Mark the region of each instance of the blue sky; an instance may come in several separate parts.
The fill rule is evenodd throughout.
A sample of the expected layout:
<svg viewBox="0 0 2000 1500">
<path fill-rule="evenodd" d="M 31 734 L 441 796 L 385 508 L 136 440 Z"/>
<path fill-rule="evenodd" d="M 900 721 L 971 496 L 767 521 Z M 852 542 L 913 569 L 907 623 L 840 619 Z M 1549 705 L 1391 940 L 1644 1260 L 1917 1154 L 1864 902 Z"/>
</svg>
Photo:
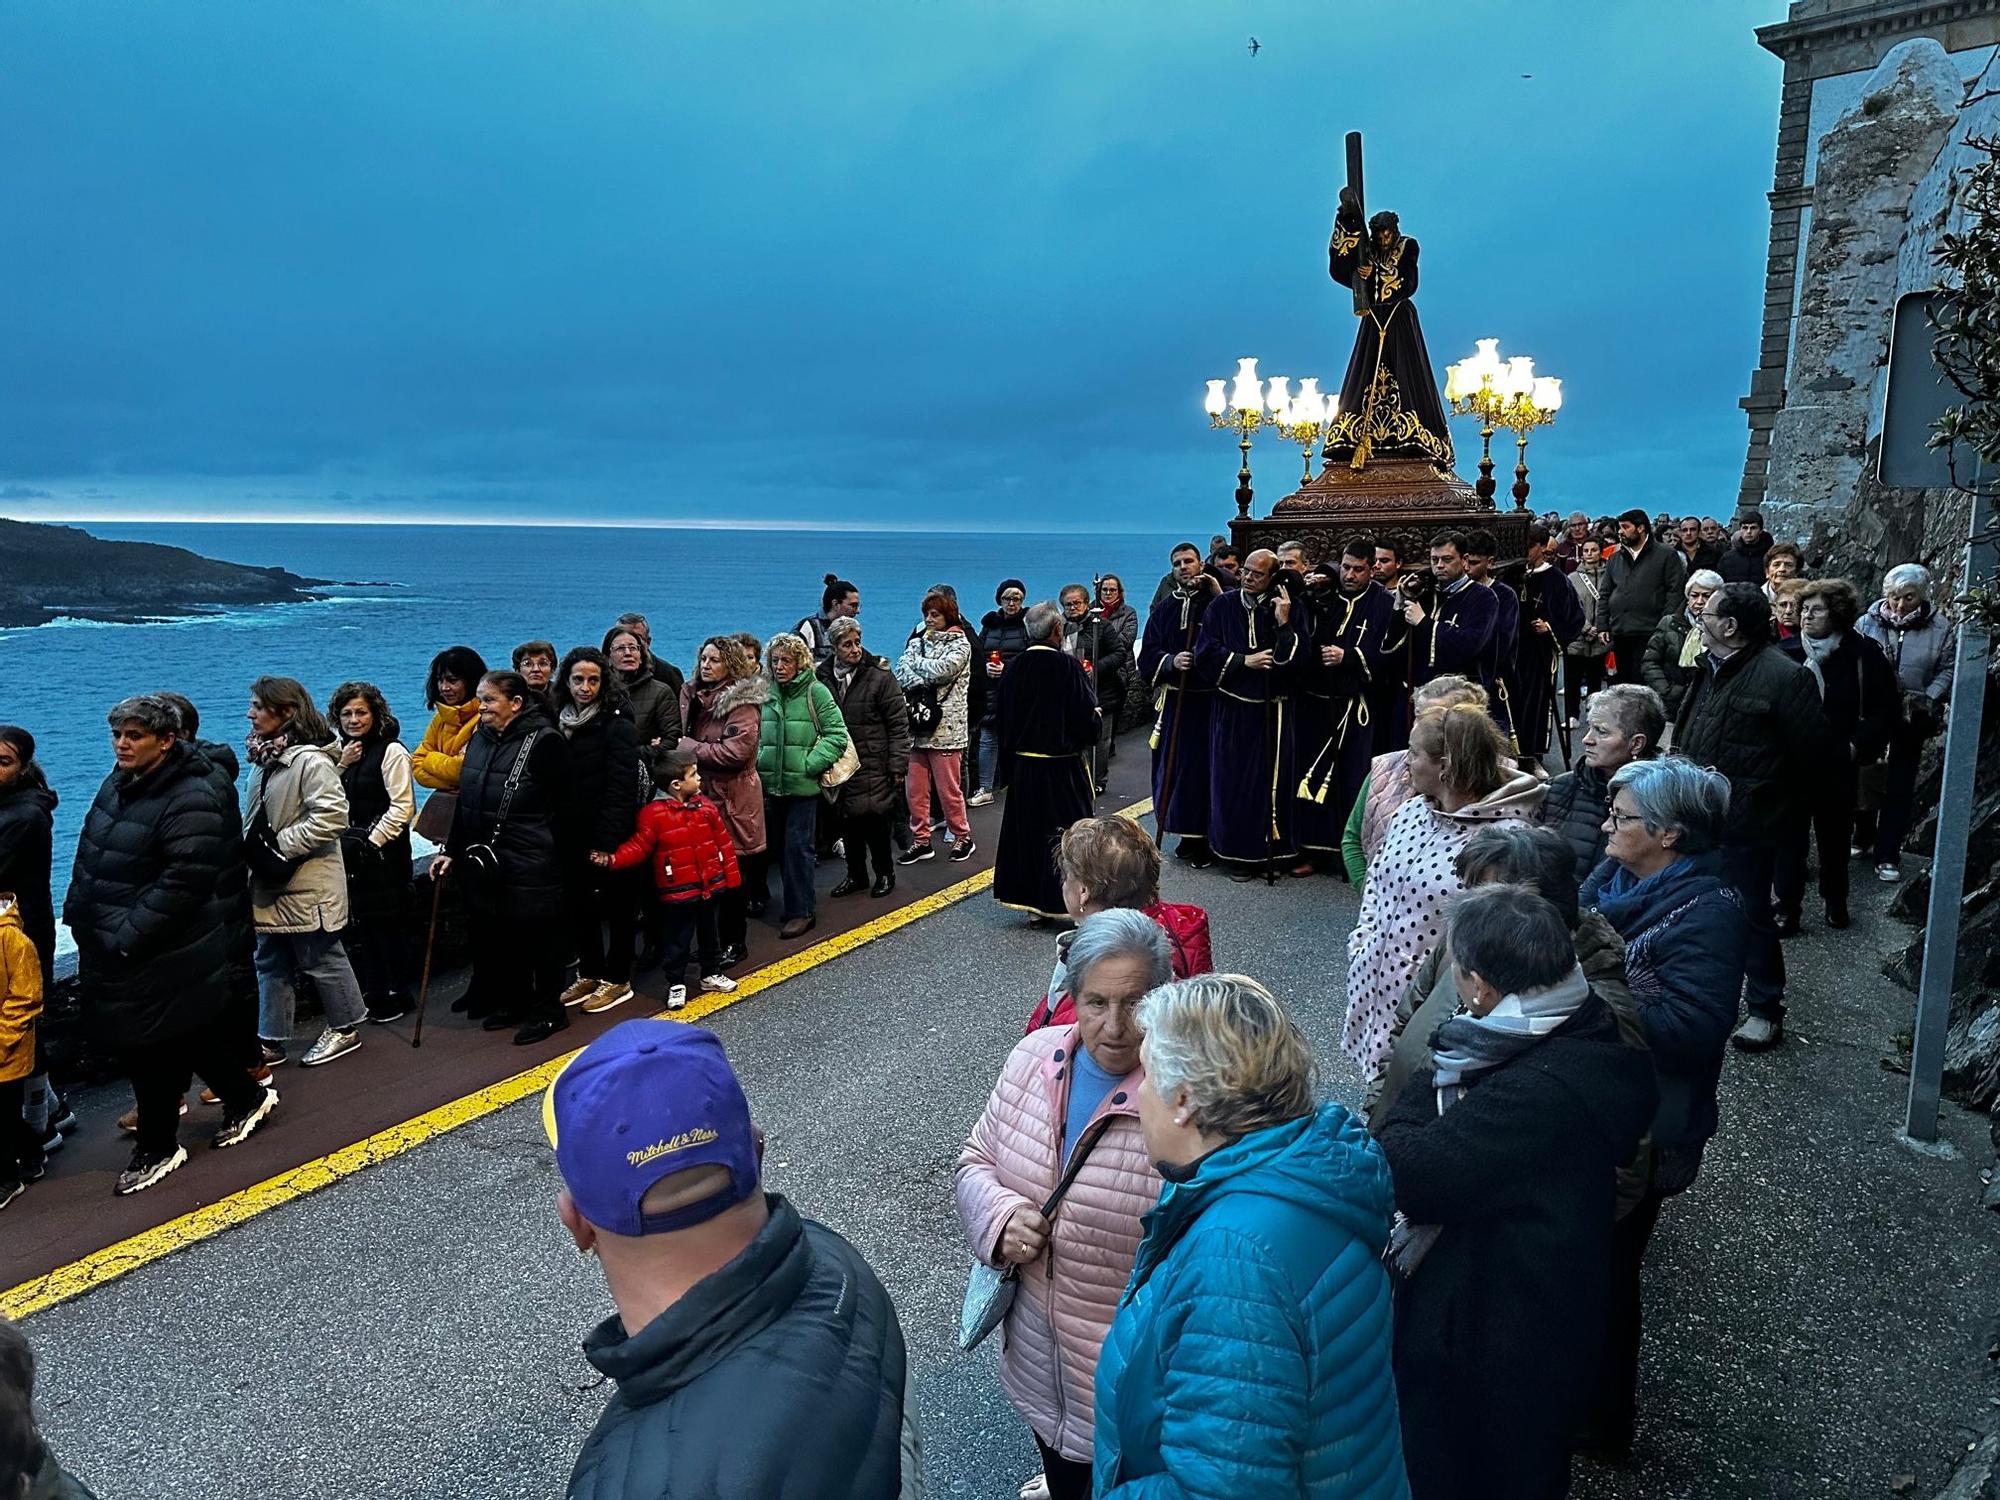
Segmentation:
<svg viewBox="0 0 2000 1500">
<path fill-rule="evenodd" d="M 784 0 L 521 3 L 15 0 L 0 12 L 0 204 L 0 512 L 19 516 L 780 521 L 909 527 L 1198 529 L 1233 512 L 1235 447 L 1201 417 L 1202 382 L 1254 353 L 1265 371 L 1340 383 L 1353 328 L 1323 259 L 1347 128 L 1367 132 L 1370 207 L 1395 207 L 1424 248 L 1420 310 L 1438 371 L 1488 334 L 1566 380 L 1567 409 L 1529 448 L 1538 505 L 1724 511 L 1733 503 L 1746 432 L 1737 403 L 1755 359 L 1780 65 L 1751 36 L 1781 1 L 1352 3 L 1348 0 Z M 1259 510 L 1296 482 L 1298 449 L 1258 444 Z M 1477 433 L 1454 424 L 1468 474 Z"/>
</svg>

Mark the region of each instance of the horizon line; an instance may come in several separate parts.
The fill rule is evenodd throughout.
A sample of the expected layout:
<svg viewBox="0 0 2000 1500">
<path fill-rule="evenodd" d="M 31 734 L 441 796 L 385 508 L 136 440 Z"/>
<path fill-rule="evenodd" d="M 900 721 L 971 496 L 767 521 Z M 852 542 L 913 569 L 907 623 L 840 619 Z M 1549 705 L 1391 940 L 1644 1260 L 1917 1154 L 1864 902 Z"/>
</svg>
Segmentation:
<svg viewBox="0 0 2000 1500">
<path fill-rule="evenodd" d="M 471 518 L 444 520 L 364 517 L 191 515 L 138 514 L 64 517 L 60 520 L 37 516 L 0 516 L 27 524 L 60 525 L 267 525 L 387 526 L 446 529 L 470 526 L 494 529 L 573 529 L 727 531 L 749 528 L 813 534 L 1008 535 L 1167 535 L 1168 530 L 1131 527 L 1102 527 L 1078 532 L 1053 520 L 1042 526 L 981 527 L 893 524 L 830 525 L 822 521 L 751 517 L 735 521 L 704 519 L 618 519 L 532 520 Z"/>
</svg>

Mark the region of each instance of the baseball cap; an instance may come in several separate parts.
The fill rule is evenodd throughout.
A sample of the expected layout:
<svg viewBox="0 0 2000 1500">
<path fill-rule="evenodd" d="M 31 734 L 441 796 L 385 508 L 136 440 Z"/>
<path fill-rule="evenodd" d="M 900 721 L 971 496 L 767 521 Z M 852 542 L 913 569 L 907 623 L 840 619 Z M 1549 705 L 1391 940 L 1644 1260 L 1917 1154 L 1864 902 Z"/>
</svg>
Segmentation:
<svg viewBox="0 0 2000 1500">
<path fill-rule="evenodd" d="M 583 1217 L 603 1231 L 631 1237 L 682 1229 L 705 1222 L 747 1198 L 759 1185 L 759 1161 L 746 1098 L 718 1038 L 709 1031 L 670 1020 L 634 1019 L 612 1028 L 574 1057 L 560 1072 L 543 1097 L 543 1119 L 563 1180 Z M 727 1168 L 729 1187 L 699 1201 L 659 1214 L 645 1215 L 640 1207 L 647 1192 L 668 1175 L 708 1164 Z"/>
</svg>

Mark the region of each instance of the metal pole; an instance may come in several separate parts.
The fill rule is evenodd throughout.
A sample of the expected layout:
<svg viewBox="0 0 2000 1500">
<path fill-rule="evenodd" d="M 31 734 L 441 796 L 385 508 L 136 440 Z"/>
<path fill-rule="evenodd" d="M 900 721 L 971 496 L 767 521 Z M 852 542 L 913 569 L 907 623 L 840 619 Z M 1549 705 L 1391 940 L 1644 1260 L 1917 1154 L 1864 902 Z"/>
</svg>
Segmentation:
<svg viewBox="0 0 2000 1500">
<path fill-rule="evenodd" d="M 1953 683 L 1943 757 L 1943 773 L 1916 1014 L 1905 1135 L 1920 1142 L 1936 1141 L 1945 1045 L 1954 980 L 1986 683 L 1989 630 L 1976 609 L 1959 621 Z M 1991 499 L 1975 469 L 1969 538 L 1959 591 L 1994 583 L 1994 541 L 1987 533 L 1992 523 Z"/>
</svg>

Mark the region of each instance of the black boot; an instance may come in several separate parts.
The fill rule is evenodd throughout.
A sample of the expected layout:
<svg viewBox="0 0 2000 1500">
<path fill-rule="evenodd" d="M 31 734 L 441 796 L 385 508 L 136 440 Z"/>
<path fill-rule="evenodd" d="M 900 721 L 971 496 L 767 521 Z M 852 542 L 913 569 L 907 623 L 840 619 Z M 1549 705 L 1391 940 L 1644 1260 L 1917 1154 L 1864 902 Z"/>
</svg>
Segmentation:
<svg viewBox="0 0 2000 1500">
<path fill-rule="evenodd" d="M 894 891 L 896 884 L 895 878 L 892 873 L 884 873 L 876 877 L 870 891 L 871 896 L 877 898 L 885 897 Z"/>
</svg>

